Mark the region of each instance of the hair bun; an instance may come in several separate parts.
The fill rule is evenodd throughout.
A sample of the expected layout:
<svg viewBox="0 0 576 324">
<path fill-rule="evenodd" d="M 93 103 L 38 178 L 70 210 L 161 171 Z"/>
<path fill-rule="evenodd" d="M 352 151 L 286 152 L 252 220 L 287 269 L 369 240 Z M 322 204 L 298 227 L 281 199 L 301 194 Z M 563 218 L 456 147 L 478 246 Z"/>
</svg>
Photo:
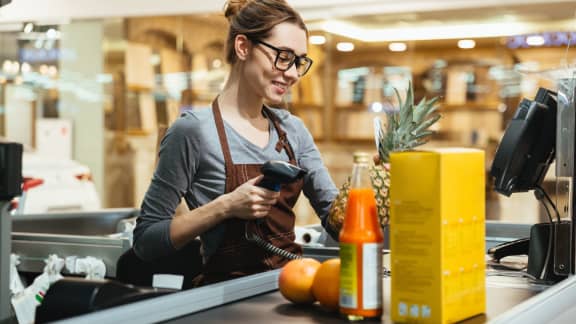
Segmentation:
<svg viewBox="0 0 576 324">
<path fill-rule="evenodd" d="M 228 1 L 227 1 L 225 6 L 224 13 L 225 16 L 229 21 L 240 12 L 242 8 L 246 6 L 250 1 L 251 0 L 230 0 Z"/>
</svg>

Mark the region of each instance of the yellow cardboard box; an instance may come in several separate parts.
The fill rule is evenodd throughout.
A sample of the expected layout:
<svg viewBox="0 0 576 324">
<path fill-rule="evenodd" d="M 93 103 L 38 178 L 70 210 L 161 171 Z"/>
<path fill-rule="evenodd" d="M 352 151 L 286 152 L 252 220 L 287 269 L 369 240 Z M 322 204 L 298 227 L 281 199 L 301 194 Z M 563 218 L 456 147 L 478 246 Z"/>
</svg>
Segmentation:
<svg viewBox="0 0 576 324">
<path fill-rule="evenodd" d="M 393 322 L 408 323 L 453 323 L 485 312 L 485 167 L 484 152 L 476 149 L 453 148 L 424 151 L 392 153 L 391 158 L 391 215 L 390 222 L 391 272 L 391 314 Z"/>
</svg>

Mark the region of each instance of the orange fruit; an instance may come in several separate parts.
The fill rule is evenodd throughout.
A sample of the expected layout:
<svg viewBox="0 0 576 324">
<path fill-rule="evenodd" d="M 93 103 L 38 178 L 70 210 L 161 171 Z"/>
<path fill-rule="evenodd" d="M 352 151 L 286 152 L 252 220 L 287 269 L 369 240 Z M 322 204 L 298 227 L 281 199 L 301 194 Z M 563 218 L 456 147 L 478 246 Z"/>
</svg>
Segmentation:
<svg viewBox="0 0 576 324">
<path fill-rule="evenodd" d="M 333 258 L 323 262 L 317 271 L 312 286 L 312 291 L 314 296 L 324 308 L 331 310 L 338 310 L 339 306 L 339 288 L 340 266 L 340 258 Z"/>
<path fill-rule="evenodd" d="M 279 290 L 284 297 L 294 303 L 301 304 L 311 304 L 315 302 L 314 296 L 312 293 L 312 285 L 317 270 L 321 265 L 319 261 L 309 258 L 290 260 L 282 269 L 278 280 Z"/>
</svg>

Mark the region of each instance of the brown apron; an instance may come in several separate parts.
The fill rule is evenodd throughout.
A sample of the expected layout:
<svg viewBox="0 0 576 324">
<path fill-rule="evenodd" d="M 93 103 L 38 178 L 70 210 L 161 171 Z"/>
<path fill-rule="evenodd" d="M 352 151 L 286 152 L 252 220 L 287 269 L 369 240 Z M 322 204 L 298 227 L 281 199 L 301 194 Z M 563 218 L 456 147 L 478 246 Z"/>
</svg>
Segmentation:
<svg viewBox="0 0 576 324">
<path fill-rule="evenodd" d="M 268 215 L 261 222 L 248 221 L 237 218 L 232 218 L 224 221 L 225 233 L 216 252 L 210 256 L 203 268 L 202 274 L 194 279 L 195 285 L 203 285 L 261 272 L 281 267 L 290 260 L 271 253 L 258 246 L 254 243 L 246 240 L 245 231 L 251 231 L 275 246 L 293 253 L 302 254 L 301 246 L 294 242 L 295 236 L 294 230 L 295 220 L 295 215 L 292 209 L 298 198 L 303 186 L 303 178 L 287 185 L 282 185 L 278 201 L 271 209 Z M 229 193 L 248 180 L 261 174 L 261 164 L 234 164 L 231 157 L 222 116 L 216 99 L 212 105 L 217 130 L 225 162 L 225 172 L 226 176 L 225 193 Z M 280 127 L 277 117 L 268 108 L 263 107 L 265 115 L 272 121 L 279 138 L 276 149 L 279 153 L 284 148 L 291 164 L 297 165 L 294 153 L 285 133 Z"/>
</svg>

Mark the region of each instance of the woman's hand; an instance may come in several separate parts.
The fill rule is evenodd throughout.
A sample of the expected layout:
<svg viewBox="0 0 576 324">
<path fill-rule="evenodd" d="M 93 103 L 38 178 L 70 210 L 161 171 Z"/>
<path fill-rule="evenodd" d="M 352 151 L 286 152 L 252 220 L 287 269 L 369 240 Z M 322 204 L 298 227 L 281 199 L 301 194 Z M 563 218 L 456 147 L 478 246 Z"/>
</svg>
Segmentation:
<svg viewBox="0 0 576 324">
<path fill-rule="evenodd" d="M 271 208 L 271 206 L 275 204 L 280 193 L 256 186 L 256 184 L 264 177 L 262 175 L 249 180 L 235 189 L 235 190 L 225 195 L 221 196 L 225 201 L 227 212 L 226 214 L 230 217 L 235 217 L 247 220 L 262 218 L 267 216 Z"/>
</svg>

